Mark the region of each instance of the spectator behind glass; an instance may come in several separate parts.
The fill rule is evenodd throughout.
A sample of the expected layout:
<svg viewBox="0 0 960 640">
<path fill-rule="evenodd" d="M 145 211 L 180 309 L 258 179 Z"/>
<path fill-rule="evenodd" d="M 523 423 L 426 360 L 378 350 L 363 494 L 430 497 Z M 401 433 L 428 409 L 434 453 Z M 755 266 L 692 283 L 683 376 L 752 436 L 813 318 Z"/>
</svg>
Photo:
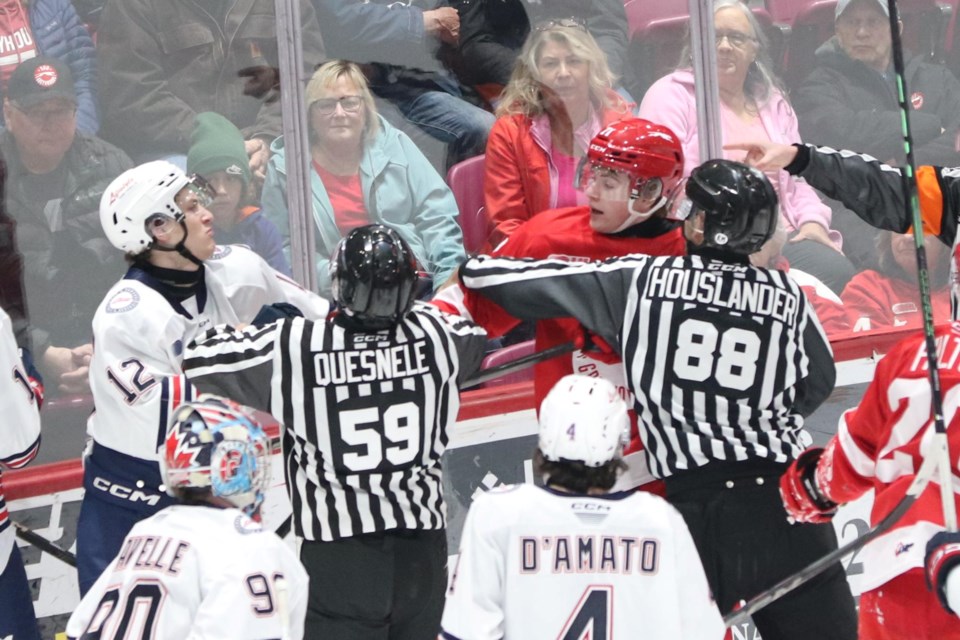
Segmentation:
<svg viewBox="0 0 960 640">
<path fill-rule="evenodd" d="M 900 112 L 891 60 L 891 38 L 886 0 L 845 0 L 836 6 L 835 35 L 816 51 L 816 67 L 792 95 L 797 111 L 802 137 L 805 141 L 838 149 L 856 149 L 893 165 L 904 165 L 904 152 Z M 911 101 L 910 123 L 917 165 L 957 166 L 960 162 L 956 141 L 960 127 L 960 83 L 945 66 L 926 62 L 922 57 L 905 52 L 905 79 Z M 834 226 L 844 234 L 844 251 L 857 267 L 877 269 L 876 248 L 881 233 L 853 215 L 837 215 Z"/>
<path fill-rule="evenodd" d="M 841 296 L 854 332 L 899 328 L 919 329 L 923 327 L 923 317 L 918 285 L 915 243 L 913 235 L 881 231 L 875 240 L 880 270 L 866 270 L 855 275 L 846 286 Z M 933 235 L 927 234 L 924 238 L 930 274 L 931 297 L 935 321 L 947 321 L 950 317 L 949 272 L 949 249 Z"/>
<path fill-rule="evenodd" d="M 213 215 L 216 240 L 219 245 L 240 244 L 247 246 L 266 260 L 271 267 L 284 274 L 291 275 L 290 265 L 283 253 L 283 242 L 276 225 L 264 216 L 258 206 L 249 206 L 250 174 L 242 135 L 236 127 L 221 115 L 209 111 L 197 115 L 190 149 L 187 156 L 187 172 L 200 175 L 213 187 L 216 195 L 209 208 Z"/>
<path fill-rule="evenodd" d="M 42 56 L 27 60 L 18 67 L 9 81 L 2 108 L 8 129 L 0 132 L 0 151 L 7 164 L 5 207 L 16 224 L 16 244 L 23 257 L 26 307 L 31 326 L 30 336 L 31 348 L 49 389 L 76 392 L 87 389 L 87 367 L 92 349 L 90 342 L 91 322 L 99 299 L 124 270 L 123 260 L 111 248 L 100 227 L 98 209 L 102 192 L 113 178 L 133 164 L 122 151 L 100 139 L 77 132 L 77 95 L 69 67 L 59 60 Z"/>
<path fill-rule="evenodd" d="M 724 144 L 757 139 L 790 142 L 799 142 L 796 117 L 772 73 L 766 39 L 751 11 L 738 0 L 718 0 L 714 5 L 722 135 Z M 853 267 L 841 251 L 841 235 L 830 228 L 832 212 L 811 187 L 783 172 L 769 172 L 768 176 L 779 195 L 781 212 L 789 238 L 783 252 L 791 265 L 819 278 L 837 294 L 853 274 Z M 694 82 L 687 49 L 680 69 L 656 81 L 649 89 L 640 106 L 640 116 L 662 123 L 677 132 L 683 142 L 687 174 L 700 162 Z M 728 150 L 723 154 L 727 159 L 742 160 L 745 152 Z"/>
<path fill-rule="evenodd" d="M 96 96 L 97 69 L 94 45 L 89 33 L 69 0 L 1 0 L 0 5 L 0 38 L 5 43 L 4 54 L 0 58 L 0 79 L 5 87 L 16 66 L 22 61 L 41 55 L 59 58 L 70 68 L 75 84 L 77 107 L 77 128 L 83 133 L 93 135 L 99 130 L 99 120 Z"/>
<path fill-rule="evenodd" d="M 183 165 L 197 113 L 208 111 L 221 113 L 242 131 L 253 179 L 263 180 L 270 143 L 281 131 L 280 104 L 271 93 L 253 95 L 248 88 L 249 70 L 278 67 L 274 0 L 249 0 L 237 3 L 226 0 L 164 0 L 124 0 L 105 4 L 100 21 L 97 50 L 102 71 L 100 75 L 105 138 L 123 148 L 139 161 L 166 157 Z M 314 11 L 307 0 L 300 0 L 304 70 L 309 73 L 325 58 L 324 49 Z"/>
<path fill-rule="evenodd" d="M 316 263 L 319 293 L 325 296 L 330 294 L 329 260 L 340 239 L 354 228 L 372 223 L 380 223 L 395 229 L 410 246 L 417 258 L 421 270 L 431 277 L 433 290 L 444 283 L 465 258 L 461 231 L 457 221 L 458 209 L 450 189 L 409 137 L 392 126 L 378 115 L 372 94 L 359 67 L 348 61 L 330 61 L 317 70 L 306 87 L 306 102 L 310 140 L 313 217 L 317 224 L 316 245 Z M 286 188 L 285 151 L 283 137 L 273 142 L 262 201 L 263 211 L 278 227 L 287 244 L 285 248 L 289 260 L 289 227 Z"/>
<path fill-rule="evenodd" d="M 458 71 L 465 82 L 473 85 L 491 83 L 502 86 L 507 84 L 523 45 L 531 30 L 531 25 L 547 20 L 573 17 L 581 19 L 606 56 L 608 65 L 615 77 L 621 77 L 627 48 L 627 21 L 623 0 L 556 0 L 546 3 L 533 3 L 522 0 L 452 0 L 452 5 L 459 10 L 461 23 L 460 53 L 461 63 Z"/>
<path fill-rule="evenodd" d="M 407 0 L 400 2 L 389 0 L 313 0 L 330 57 L 362 63 L 381 114 L 411 137 L 440 171 L 458 162 L 482 153 L 494 118 L 489 112 L 467 101 L 458 80 L 441 61 L 449 58 L 460 39 L 460 19 L 457 11 L 444 0 Z M 446 148 L 435 152 L 437 140 Z"/>
<path fill-rule="evenodd" d="M 603 53 L 582 23 L 569 18 L 537 24 L 525 44 L 497 111 L 498 118 L 490 134 L 486 152 L 484 188 L 485 208 L 495 227 L 491 235 L 491 245 L 496 246 L 524 222 L 544 210 L 583 204 L 574 184 L 577 165 L 594 135 L 610 123 L 631 116 L 631 106 L 612 90 L 613 78 Z"/>
</svg>

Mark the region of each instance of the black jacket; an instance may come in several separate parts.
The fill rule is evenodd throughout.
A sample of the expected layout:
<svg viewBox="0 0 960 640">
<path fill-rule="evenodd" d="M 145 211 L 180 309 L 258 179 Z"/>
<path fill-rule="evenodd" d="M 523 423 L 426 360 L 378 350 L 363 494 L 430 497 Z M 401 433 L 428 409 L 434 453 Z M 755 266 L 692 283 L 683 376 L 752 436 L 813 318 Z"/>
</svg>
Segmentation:
<svg viewBox="0 0 960 640">
<path fill-rule="evenodd" d="M 461 22 L 460 57 L 462 61 L 458 69 L 464 82 L 470 84 L 495 83 L 504 84 L 508 81 L 518 54 L 533 24 L 549 18 L 581 17 L 585 19 L 589 30 L 607 57 L 608 65 L 618 78 L 622 73 L 627 44 L 627 22 L 623 0 L 451 0 L 451 5 L 459 10 Z"/>
<path fill-rule="evenodd" d="M 817 50 L 818 65 L 791 97 L 798 115 L 801 138 L 806 142 L 842 149 L 853 149 L 885 161 L 892 160 L 902 165 L 905 157 L 900 112 L 893 82 L 861 62 L 851 58 L 839 49 L 834 37 Z M 920 57 L 907 55 L 905 77 L 911 104 L 910 120 L 916 159 L 919 164 L 960 165 L 957 137 L 960 132 L 960 83 L 946 67 L 925 62 Z"/>
<path fill-rule="evenodd" d="M 118 175 L 133 165 L 126 153 L 102 140 L 78 133 L 60 165 L 65 168 L 64 187 L 59 197 L 47 202 L 38 202 L 28 197 L 23 188 L 23 178 L 26 172 L 19 160 L 13 136 L 8 130 L 0 133 L 0 147 L 7 169 L 4 201 L 6 214 L 13 223 L 17 258 L 22 258 L 26 309 L 31 325 L 30 339 L 34 355 L 39 358 L 50 344 L 71 347 L 89 342 L 93 315 L 102 297 L 125 269 L 122 253 L 115 249 L 104 236 L 99 217 L 100 198 L 107 185 Z M 51 224 L 50 218 L 60 218 L 60 224 Z"/>
</svg>

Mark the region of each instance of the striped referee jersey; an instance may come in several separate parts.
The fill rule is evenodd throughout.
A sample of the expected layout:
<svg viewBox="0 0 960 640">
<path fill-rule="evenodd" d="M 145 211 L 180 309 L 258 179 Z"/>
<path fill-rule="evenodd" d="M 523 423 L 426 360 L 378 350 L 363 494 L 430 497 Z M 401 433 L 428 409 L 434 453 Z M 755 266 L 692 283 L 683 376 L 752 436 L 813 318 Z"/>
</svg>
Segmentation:
<svg viewBox="0 0 960 640">
<path fill-rule="evenodd" d="M 352 331 L 333 318 L 320 323 L 298 318 L 238 331 L 226 325 L 210 330 L 186 349 L 183 370 L 201 391 L 221 394 L 272 414 L 281 422 L 286 483 L 292 504 L 295 534 L 311 541 L 333 541 L 361 534 L 397 529 L 441 529 L 445 527 L 440 461 L 448 441 L 447 429 L 455 422 L 459 407 L 459 383 L 479 369 L 486 341 L 485 331 L 463 319 L 443 313 L 431 305 L 418 302 L 399 324 L 392 329 L 367 333 Z"/>
<path fill-rule="evenodd" d="M 635 255 L 587 264 L 574 264 L 552 260 L 528 261 L 479 257 L 470 259 L 461 270 L 462 285 L 494 301 L 515 316 L 526 319 L 572 316 L 617 349 L 624 363 L 627 383 L 632 393 L 649 468 L 660 479 L 713 462 L 758 459 L 785 462 L 796 457 L 810 441 L 802 420 L 826 399 L 835 383 L 835 368 L 828 340 L 799 286 L 781 271 L 763 269 L 706 252 L 686 257 L 654 257 Z"/>
</svg>

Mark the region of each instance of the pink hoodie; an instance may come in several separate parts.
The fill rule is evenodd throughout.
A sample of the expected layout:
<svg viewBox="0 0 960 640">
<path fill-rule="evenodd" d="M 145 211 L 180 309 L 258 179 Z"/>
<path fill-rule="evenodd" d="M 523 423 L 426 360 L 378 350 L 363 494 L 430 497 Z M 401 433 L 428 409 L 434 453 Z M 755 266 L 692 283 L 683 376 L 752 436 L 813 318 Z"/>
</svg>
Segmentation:
<svg viewBox="0 0 960 640">
<path fill-rule="evenodd" d="M 693 72 L 681 69 L 659 79 L 649 88 L 640 105 L 638 116 L 668 127 L 681 139 L 685 160 L 684 175 L 688 175 L 700 162 Z M 781 214 L 788 232 L 792 232 L 805 223 L 815 222 L 828 230 L 830 238 L 839 250 L 842 245 L 841 233 L 830 229 L 832 211 L 805 181 L 780 170 L 777 190 L 780 198 Z M 780 92 L 774 89 L 767 101 L 760 109 L 761 125 L 772 142 L 790 144 L 800 142 L 796 115 L 786 99 Z M 738 152 L 730 152 L 730 159 L 738 159 L 743 156 Z"/>
</svg>

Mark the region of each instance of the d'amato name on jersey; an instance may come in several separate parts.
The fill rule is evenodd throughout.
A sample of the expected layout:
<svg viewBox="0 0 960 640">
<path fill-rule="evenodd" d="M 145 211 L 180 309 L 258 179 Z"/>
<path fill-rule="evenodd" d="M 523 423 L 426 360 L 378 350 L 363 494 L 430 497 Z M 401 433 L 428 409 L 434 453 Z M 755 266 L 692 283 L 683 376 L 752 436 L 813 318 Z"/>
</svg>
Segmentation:
<svg viewBox="0 0 960 640">
<path fill-rule="evenodd" d="M 742 312 L 773 317 L 786 324 L 792 325 L 796 323 L 797 301 L 795 296 L 790 290 L 762 282 L 733 279 L 723 279 L 715 272 L 679 268 L 663 265 L 652 267 L 646 284 L 645 297 L 674 301 L 683 300 L 727 308 Z M 744 268 L 737 265 L 723 265 L 733 270 Z"/>
<path fill-rule="evenodd" d="M 314 367 L 317 385 L 356 383 L 395 379 L 430 373 L 426 341 L 421 340 L 385 348 L 328 352 L 319 352 L 314 355 Z"/>
<path fill-rule="evenodd" d="M 557 573 L 656 574 L 658 569 L 660 544 L 657 539 L 612 535 L 573 535 L 569 536 L 520 536 L 520 574 L 535 574 L 542 570 Z"/>
</svg>

